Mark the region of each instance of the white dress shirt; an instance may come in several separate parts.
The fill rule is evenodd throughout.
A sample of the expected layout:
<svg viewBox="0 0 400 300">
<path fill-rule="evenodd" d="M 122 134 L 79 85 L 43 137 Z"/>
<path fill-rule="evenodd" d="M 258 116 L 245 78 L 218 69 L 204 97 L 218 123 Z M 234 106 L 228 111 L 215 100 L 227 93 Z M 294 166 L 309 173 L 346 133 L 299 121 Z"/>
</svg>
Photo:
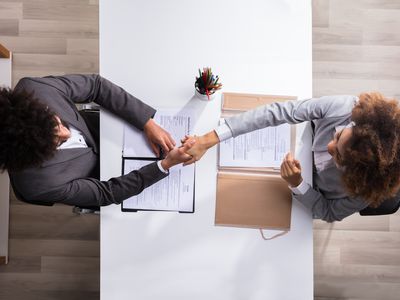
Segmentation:
<svg viewBox="0 0 400 300">
<path fill-rule="evenodd" d="M 61 144 L 57 149 L 59 150 L 63 149 L 80 148 L 86 148 L 88 147 L 84 137 L 81 131 L 72 126 L 69 126 L 69 130 L 71 134 L 70 138 L 66 141 Z M 157 165 L 160 171 L 166 174 L 170 173 L 161 166 L 161 160 L 159 160 L 158 162 L 157 160 Z"/>
<path fill-rule="evenodd" d="M 61 144 L 57 149 L 62 149 L 81 148 L 86 148 L 88 147 L 84 138 L 81 131 L 80 131 L 72 126 L 69 126 L 70 136 L 70 138 Z"/>
</svg>

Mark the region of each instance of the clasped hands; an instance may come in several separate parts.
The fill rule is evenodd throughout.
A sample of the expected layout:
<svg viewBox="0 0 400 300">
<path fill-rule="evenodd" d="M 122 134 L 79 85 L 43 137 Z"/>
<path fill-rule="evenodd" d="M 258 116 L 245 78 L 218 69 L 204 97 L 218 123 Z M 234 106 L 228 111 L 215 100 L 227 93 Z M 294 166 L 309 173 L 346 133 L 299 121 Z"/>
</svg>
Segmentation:
<svg viewBox="0 0 400 300">
<path fill-rule="evenodd" d="M 219 142 L 217 135 L 213 132 L 200 137 L 194 136 L 186 136 L 181 140 L 182 144 L 180 147 L 176 147 L 176 143 L 168 132 L 161 127 L 151 118 L 144 126 L 144 132 L 154 153 L 159 157 L 161 156 L 160 148 L 165 156 L 161 162 L 162 167 L 166 170 L 175 165 L 182 163 L 185 165 L 191 164 L 200 159 L 208 149 Z"/>
<path fill-rule="evenodd" d="M 176 144 L 171 135 L 151 119 L 144 125 L 144 131 L 149 141 L 151 147 L 157 156 L 160 156 L 160 147 L 166 155 L 161 163 L 164 169 L 168 170 L 172 166 L 182 163 L 185 165 L 189 165 L 201 159 L 208 149 L 219 143 L 218 135 L 213 131 L 201 136 L 190 136 L 188 135 L 181 139 L 182 146 L 176 148 Z M 302 181 L 301 170 L 301 166 L 299 161 L 293 158 L 292 154 L 288 153 L 285 157 L 280 168 L 281 177 L 292 187 L 297 187 Z"/>
</svg>

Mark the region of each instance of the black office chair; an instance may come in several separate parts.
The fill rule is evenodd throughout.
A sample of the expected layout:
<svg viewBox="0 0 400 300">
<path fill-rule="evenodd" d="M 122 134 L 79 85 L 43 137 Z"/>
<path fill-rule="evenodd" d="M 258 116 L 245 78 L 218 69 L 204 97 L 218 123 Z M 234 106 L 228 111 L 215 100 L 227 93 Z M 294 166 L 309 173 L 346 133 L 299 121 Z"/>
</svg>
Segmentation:
<svg viewBox="0 0 400 300">
<path fill-rule="evenodd" d="M 83 118 L 85 121 L 88 128 L 95 140 L 98 145 L 99 145 L 99 141 L 100 139 L 99 135 L 100 129 L 100 110 L 98 105 L 94 105 L 90 103 L 88 104 L 81 104 L 77 105 L 80 114 Z"/>
<path fill-rule="evenodd" d="M 371 216 L 386 215 L 393 214 L 397 212 L 400 206 L 400 194 L 396 196 L 396 197 L 385 200 L 381 205 L 375 208 L 371 207 L 368 207 L 360 211 L 359 214 L 362 216 Z"/>
</svg>

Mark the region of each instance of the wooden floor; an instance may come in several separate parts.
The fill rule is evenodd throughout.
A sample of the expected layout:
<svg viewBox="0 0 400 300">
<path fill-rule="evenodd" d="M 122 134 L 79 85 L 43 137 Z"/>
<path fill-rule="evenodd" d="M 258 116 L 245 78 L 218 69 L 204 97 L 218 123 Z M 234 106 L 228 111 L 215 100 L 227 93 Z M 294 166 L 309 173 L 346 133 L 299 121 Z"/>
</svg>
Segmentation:
<svg viewBox="0 0 400 300">
<path fill-rule="evenodd" d="M 83 299 L 99 299 L 99 218 L 93 215 L 77 216 L 66 206 L 45 207 L 26 205 L 13 199 L 11 203 L 10 230 L 10 262 L 8 266 L 0 266 L 0 299 L 14 300 Z M 389 96 L 400 97 L 400 0 L 313 0 L 313 96 L 333 94 L 357 94 L 363 91 L 378 90 Z M 0 0 L 0 41 L 14 52 L 13 77 L 14 85 L 21 77 L 54 74 L 98 72 L 98 0 Z M 316 221 L 314 225 L 315 298 L 320 300 L 345 299 L 400 299 L 400 213 L 391 216 L 379 217 L 362 217 L 355 215 L 341 222 L 332 224 Z"/>
<path fill-rule="evenodd" d="M 368 91 L 379 91 L 388 96 L 400 99 L 400 0 L 313 0 L 313 96 L 336 94 L 357 94 Z M 341 222 L 330 224 L 319 221 L 314 221 L 314 231 L 315 295 L 317 299 L 400 299 L 400 213 L 391 216 L 365 217 L 354 215 Z"/>
<path fill-rule="evenodd" d="M 100 270 L 99 255 L 99 215 L 73 215 L 71 207 L 59 205 L 52 207 L 35 206 L 21 203 L 12 198 L 10 212 L 10 236 L 9 265 L 0 267 L 0 300 L 76 300 L 80 299 L 89 300 L 99 299 Z M 98 38 L 98 2 L 90 0 L 0 0 L 0 42 L 13 51 L 13 86 L 24 76 L 39 76 L 72 73 L 99 73 Z"/>
</svg>

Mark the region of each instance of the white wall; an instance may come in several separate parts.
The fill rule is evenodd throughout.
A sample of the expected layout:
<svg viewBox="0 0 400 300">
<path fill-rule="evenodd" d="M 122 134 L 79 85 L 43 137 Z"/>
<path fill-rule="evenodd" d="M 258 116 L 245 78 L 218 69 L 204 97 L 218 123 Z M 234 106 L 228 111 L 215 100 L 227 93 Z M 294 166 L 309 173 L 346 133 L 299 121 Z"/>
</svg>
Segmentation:
<svg viewBox="0 0 400 300">
<path fill-rule="evenodd" d="M 7 172 L 3 172 L 5 173 L 0 173 L 0 256 L 5 256 L 7 262 L 8 258 L 8 245 L 9 223 L 9 180 Z M 11 87 L 11 71 L 12 59 L 0 58 L 0 86 L 5 87 L 3 86 Z"/>
</svg>

